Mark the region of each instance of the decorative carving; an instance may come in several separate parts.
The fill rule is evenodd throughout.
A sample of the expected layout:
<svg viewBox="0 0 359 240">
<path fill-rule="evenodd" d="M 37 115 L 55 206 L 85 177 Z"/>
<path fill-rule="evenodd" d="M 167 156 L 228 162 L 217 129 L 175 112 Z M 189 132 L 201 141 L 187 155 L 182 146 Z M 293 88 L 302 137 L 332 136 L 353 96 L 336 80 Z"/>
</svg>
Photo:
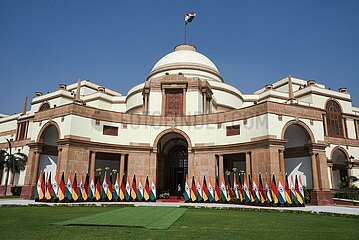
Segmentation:
<svg viewBox="0 0 359 240">
<path fill-rule="evenodd" d="M 167 116 L 171 116 L 182 115 L 183 111 L 183 90 L 181 89 L 169 89 L 165 91 L 166 98 L 166 102 L 165 115 Z"/>
</svg>

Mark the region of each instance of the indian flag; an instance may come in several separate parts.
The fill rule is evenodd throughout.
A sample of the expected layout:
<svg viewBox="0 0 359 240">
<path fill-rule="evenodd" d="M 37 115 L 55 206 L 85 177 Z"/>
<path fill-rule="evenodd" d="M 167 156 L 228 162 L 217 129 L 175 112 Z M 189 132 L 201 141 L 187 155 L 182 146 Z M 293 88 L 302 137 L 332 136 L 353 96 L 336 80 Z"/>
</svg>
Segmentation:
<svg viewBox="0 0 359 240">
<path fill-rule="evenodd" d="M 95 198 L 96 194 L 96 190 L 94 181 L 94 177 L 92 174 L 92 177 L 90 185 L 89 195 L 89 199 L 92 200 Z"/>
<path fill-rule="evenodd" d="M 304 203 L 304 198 L 303 198 L 299 188 L 299 182 L 296 174 L 295 183 L 295 189 L 296 197 L 299 203 L 302 204 Z"/>
<path fill-rule="evenodd" d="M 154 177 L 152 177 L 151 187 L 150 198 L 151 201 L 156 201 L 156 188 L 154 180 Z"/>
<path fill-rule="evenodd" d="M 142 180 L 142 176 L 141 174 L 137 190 L 137 198 L 140 202 L 141 201 L 143 200 L 144 188 L 143 190 Z"/>
<path fill-rule="evenodd" d="M 65 194 L 67 199 L 70 200 L 72 200 L 72 188 L 71 177 L 71 173 L 69 173 L 68 178 L 67 184 L 66 187 L 66 194 Z"/>
<path fill-rule="evenodd" d="M 129 175 L 127 178 L 126 187 L 125 196 L 125 200 L 128 201 L 130 200 L 131 192 L 130 179 Z"/>
<path fill-rule="evenodd" d="M 186 175 L 185 185 L 185 189 L 183 195 L 184 193 L 184 198 L 186 202 L 190 201 L 190 191 L 188 183 L 188 176 Z"/>
<path fill-rule="evenodd" d="M 202 190 L 200 182 L 200 177 L 198 176 L 197 186 L 196 191 L 197 189 L 197 201 L 199 202 L 203 200 L 202 191 Z"/>
<path fill-rule="evenodd" d="M 300 175 L 298 176 L 299 180 L 298 185 L 300 193 L 301 196 L 303 200 L 303 205 L 304 203 L 305 197 L 303 185 L 302 180 L 302 175 Z"/>
<path fill-rule="evenodd" d="M 260 196 L 257 184 L 256 174 L 254 174 L 253 177 L 253 190 L 255 201 L 256 203 L 260 202 L 261 198 L 260 200 Z"/>
<path fill-rule="evenodd" d="M 53 193 L 51 182 L 51 172 L 50 172 L 49 176 L 47 172 L 46 174 L 47 184 L 45 195 L 46 200 L 51 200 Z"/>
<path fill-rule="evenodd" d="M 251 196 L 248 186 L 247 177 L 244 173 L 243 189 L 244 199 L 245 197 L 246 202 L 251 202 Z"/>
<path fill-rule="evenodd" d="M 145 201 L 148 201 L 150 197 L 150 190 L 148 176 L 146 178 L 145 186 L 144 190 L 143 197 Z"/>
<path fill-rule="evenodd" d="M 236 175 L 234 175 L 234 181 L 233 186 L 234 198 L 237 200 L 239 200 L 240 197 L 239 196 L 238 187 L 236 177 Z"/>
<path fill-rule="evenodd" d="M 102 191 L 102 199 L 106 199 L 107 197 L 108 190 L 107 177 L 107 171 L 105 171 L 105 174 L 103 179 L 101 193 Z"/>
<path fill-rule="evenodd" d="M 186 13 L 185 16 L 184 21 L 185 19 L 185 25 L 186 25 L 191 22 L 193 21 L 194 17 L 196 17 L 196 13 L 192 12 L 193 13 Z"/>
<path fill-rule="evenodd" d="M 119 190 L 120 192 L 119 188 L 120 189 L 118 181 L 118 174 L 116 174 L 116 180 L 114 186 L 113 197 L 115 201 L 117 201 L 119 197 Z"/>
<path fill-rule="evenodd" d="M 209 178 L 208 189 L 208 200 L 211 202 L 215 201 L 214 200 L 214 190 L 212 184 L 212 178 Z"/>
<path fill-rule="evenodd" d="M 268 176 L 266 173 L 266 179 L 265 190 L 267 204 L 268 202 L 269 204 L 273 201 L 270 189 L 269 188 Z"/>
<path fill-rule="evenodd" d="M 278 200 L 280 204 L 284 204 L 286 201 L 286 199 L 284 187 L 282 175 L 280 173 L 280 176 L 278 184 Z"/>
<path fill-rule="evenodd" d="M 78 194 L 79 200 L 83 200 L 82 195 L 83 190 L 84 192 L 84 184 L 83 186 L 84 182 L 84 177 L 82 174 L 79 186 L 78 190 L 79 188 L 79 196 Z"/>
<path fill-rule="evenodd" d="M 53 195 L 53 199 L 58 199 L 58 187 L 59 189 L 58 184 L 58 173 L 57 170 L 55 174 L 54 181 L 52 183 Z"/>
<path fill-rule="evenodd" d="M 42 175 L 42 170 L 41 170 L 39 175 L 37 183 L 36 190 L 34 197 L 37 200 L 42 200 L 44 196 L 44 192 L 43 194 L 41 187 Z"/>
<path fill-rule="evenodd" d="M 222 202 L 226 202 L 227 200 L 227 194 L 228 196 L 227 191 L 225 184 L 224 176 L 222 174 L 221 187 L 221 198 Z"/>
</svg>

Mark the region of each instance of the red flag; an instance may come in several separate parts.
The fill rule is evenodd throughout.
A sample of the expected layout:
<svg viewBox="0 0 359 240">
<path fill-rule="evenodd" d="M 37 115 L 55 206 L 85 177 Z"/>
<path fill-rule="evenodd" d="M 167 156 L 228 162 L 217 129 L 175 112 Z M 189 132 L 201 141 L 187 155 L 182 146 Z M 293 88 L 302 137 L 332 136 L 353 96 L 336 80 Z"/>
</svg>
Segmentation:
<svg viewBox="0 0 359 240">
<path fill-rule="evenodd" d="M 208 189 L 206 181 L 206 177 L 204 176 L 202 191 L 203 192 L 202 197 L 203 195 L 203 200 L 205 203 L 208 199 Z"/>
<path fill-rule="evenodd" d="M 197 194 L 195 193 L 197 193 L 197 189 L 196 188 L 194 176 L 193 175 L 192 181 L 192 185 L 190 193 L 191 194 L 191 198 L 192 202 L 195 202 L 197 198 Z"/>
<path fill-rule="evenodd" d="M 131 190 L 131 196 L 132 200 L 136 200 L 137 192 L 136 178 L 134 174 Z"/>
<path fill-rule="evenodd" d="M 263 184 L 262 179 L 262 177 L 260 173 L 259 175 L 259 190 L 261 203 L 264 203 L 266 198 L 266 197 Z"/>
<path fill-rule="evenodd" d="M 276 182 L 275 177 L 273 172 L 272 182 L 271 183 L 271 188 L 273 201 L 276 205 L 278 202 L 278 190 L 276 184 Z"/>
</svg>

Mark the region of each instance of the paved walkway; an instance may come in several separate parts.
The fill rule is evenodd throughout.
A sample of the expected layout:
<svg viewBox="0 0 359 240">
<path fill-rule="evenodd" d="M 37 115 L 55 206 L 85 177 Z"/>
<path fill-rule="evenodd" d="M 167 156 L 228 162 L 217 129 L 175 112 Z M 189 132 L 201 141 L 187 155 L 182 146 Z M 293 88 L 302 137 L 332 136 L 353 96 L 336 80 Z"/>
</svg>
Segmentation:
<svg viewBox="0 0 359 240">
<path fill-rule="evenodd" d="M 40 205 L 38 204 L 52 206 L 69 204 L 67 205 L 92 205 L 96 206 L 107 205 L 121 205 L 125 204 L 137 206 L 165 206 L 178 207 L 182 206 L 195 207 L 218 208 L 240 208 L 247 209 L 245 208 L 262 209 L 270 209 L 290 211 L 302 211 L 316 213 L 331 213 L 342 214 L 359 215 L 359 207 L 337 206 L 332 205 L 326 206 L 317 206 L 309 205 L 305 207 L 264 207 L 243 205 L 231 204 L 207 203 L 182 203 L 160 202 L 105 202 L 101 203 L 97 202 L 66 203 L 57 203 L 35 202 L 34 200 L 12 199 L 0 199 L 0 205 Z"/>
</svg>

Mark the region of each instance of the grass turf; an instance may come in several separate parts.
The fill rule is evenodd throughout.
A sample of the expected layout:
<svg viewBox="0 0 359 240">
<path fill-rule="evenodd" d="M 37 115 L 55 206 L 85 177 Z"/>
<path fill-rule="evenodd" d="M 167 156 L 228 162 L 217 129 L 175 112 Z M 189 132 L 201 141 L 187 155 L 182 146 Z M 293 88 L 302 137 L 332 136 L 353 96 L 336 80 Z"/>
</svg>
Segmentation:
<svg viewBox="0 0 359 240">
<path fill-rule="evenodd" d="M 73 225 L 84 226 L 111 226 L 142 227 L 150 229 L 160 229 L 162 230 L 167 229 L 179 218 L 184 214 L 187 209 L 183 208 L 171 207 L 125 207 L 119 209 L 102 213 L 94 214 L 87 216 L 73 219 L 57 223 L 55 225 L 62 225 L 69 226 Z"/>
<path fill-rule="evenodd" d="M 359 235 L 359 219 L 355 218 L 306 214 L 270 212 L 227 210 L 195 209 L 188 209 L 168 230 L 156 230 L 143 228 L 125 227 L 91 226 L 61 226 L 52 224 L 59 222 L 101 213 L 110 213 L 119 210 L 119 207 L 9 207 L 0 209 L 0 217 L 1 221 L 0 230 L 1 239 L 39 239 L 43 238 L 52 239 L 141 239 L 156 239 L 160 238 L 181 239 L 191 238 L 206 239 L 282 239 L 357 239 Z"/>
</svg>

